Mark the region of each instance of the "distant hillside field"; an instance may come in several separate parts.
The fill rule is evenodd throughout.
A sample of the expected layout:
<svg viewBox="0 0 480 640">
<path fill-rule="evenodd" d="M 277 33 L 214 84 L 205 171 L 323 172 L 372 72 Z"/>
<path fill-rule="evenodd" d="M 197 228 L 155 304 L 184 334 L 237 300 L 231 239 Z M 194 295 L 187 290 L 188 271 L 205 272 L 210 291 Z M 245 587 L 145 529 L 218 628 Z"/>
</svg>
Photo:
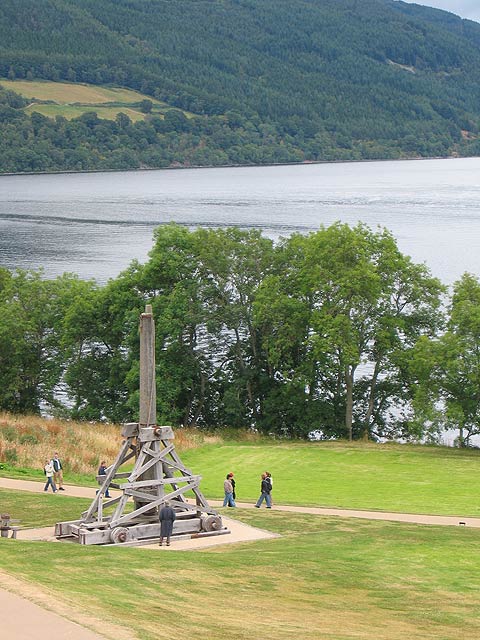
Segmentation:
<svg viewBox="0 0 480 640">
<path fill-rule="evenodd" d="M 96 112 L 100 118 L 114 120 L 119 113 L 123 113 L 129 116 L 132 121 L 144 120 L 146 114 L 141 111 L 138 105 L 145 100 L 149 100 L 152 104 L 152 114 L 163 115 L 165 111 L 171 109 L 165 103 L 135 91 L 118 87 L 106 87 L 84 84 L 44 81 L 11 80 L 0 78 L 0 87 L 16 93 L 33 102 L 27 105 L 23 110 L 27 113 L 37 112 L 52 118 L 58 115 L 68 119 L 77 118 L 84 113 Z M 55 104 L 42 104 L 35 101 L 51 102 Z"/>
<path fill-rule="evenodd" d="M 123 88 L 110 88 L 85 84 L 42 81 L 24 81 L 20 80 L 12 81 L 0 77 L 0 84 L 6 88 L 30 99 L 35 98 L 42 100 L 51 100 L 55 102 L 64 104 L 81 103 L 99 104 L 117 102 L 128 104 L 138 103 L 148 97 L 138 92 Z M 166 103 L 150 98 L 154 104 L 165 106 Z"/>
</svg>

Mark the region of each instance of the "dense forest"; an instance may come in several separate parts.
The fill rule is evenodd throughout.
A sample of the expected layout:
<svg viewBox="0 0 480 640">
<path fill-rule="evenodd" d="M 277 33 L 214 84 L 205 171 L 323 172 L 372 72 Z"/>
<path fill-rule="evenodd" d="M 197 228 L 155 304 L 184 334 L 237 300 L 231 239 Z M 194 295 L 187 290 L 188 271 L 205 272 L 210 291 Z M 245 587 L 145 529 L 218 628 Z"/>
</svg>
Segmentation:
<svg viewBox="0 0 480 640">
<path fill-rule="evenodd" d="M 322 438 L 435 438 L 444 429 L 458 428 L 460 444 L 467 444 L 472 435 L 479 433 L 480 373 L 480 282 L 468 274 L 455 284 L 450 299 L 441 283 L 431 276 L 426 266 L 416 264 L 401 253 L 389 231 L 373 231 L 362 225 L 352 228 L 338 223 L 306 236 L 297 234 L 274 243 L 256 231 L 198 229 L 194 232 L 175 224 L 158 227 L 149 259 L 143 266 L 135 262 L 124 272 L 103 286 L 67 274 L 54 280 L 42 279 L 42 273 L 0 270 L 0 409 L 22 413 L 45 412 L 87 420 L 130 421 L 138 415 L 139 355 L 138 322 L 146 303 L 152 304 L 156 323 L 157 414 L 159 423 L 213 428 L 224 426 L 250 428 L 282 437 L 307 437 L 313 430 Z"/>
<path fill-rule="evenodd" d="M 391 0 L 69 0 L 2 0 L 0 7 L 0 78 L 79 82 L 129 87 L 194 115 L 190 119 L 177 110 L 133 124 L 124 114 L 112 122 L 87 114 L 71 121 L 24 114 L 22 99 L 8 91 L 0 91 L 0 172 L 265 163 L 460 155 L 480 155 L 480 25 L 445 12 Z"/>
</svg>

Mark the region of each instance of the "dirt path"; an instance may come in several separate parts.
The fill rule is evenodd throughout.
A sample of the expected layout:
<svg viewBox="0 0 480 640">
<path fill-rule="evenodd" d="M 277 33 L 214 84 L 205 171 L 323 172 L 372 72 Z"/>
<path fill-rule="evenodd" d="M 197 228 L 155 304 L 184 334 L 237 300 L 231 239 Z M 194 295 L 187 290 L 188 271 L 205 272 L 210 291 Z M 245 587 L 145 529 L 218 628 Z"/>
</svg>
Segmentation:
<svg viewBox="0 0 480 640">
<path fill-rule="evenodd" d="M 1 637 L 16 640 L 31 640 L 38 637 L 44 638 L 55 637 L 65 640 L 137 640 L 130 632 L 110 623 L 106 623 L 76 608 L 70 603 L 59 601 L 49 590 L 39 591 L 37 586 L 4 573 L 0 570 L 0 585 Z"/>
<path fill-rule="evenodd" d="M 55 636 L 64 640 L 103 640 L 104 636 L 100 636 L 77 624 L 69 621 L 54 612 L 48 611 L 28 600 L 5 590 L 0 590 L 0 608 L 2 612 L 1 620 L 2 632 L 2 637 L 18 640 L 31 640 L 37 637 L 47 637 L 53 628 Z"/>
</svg>

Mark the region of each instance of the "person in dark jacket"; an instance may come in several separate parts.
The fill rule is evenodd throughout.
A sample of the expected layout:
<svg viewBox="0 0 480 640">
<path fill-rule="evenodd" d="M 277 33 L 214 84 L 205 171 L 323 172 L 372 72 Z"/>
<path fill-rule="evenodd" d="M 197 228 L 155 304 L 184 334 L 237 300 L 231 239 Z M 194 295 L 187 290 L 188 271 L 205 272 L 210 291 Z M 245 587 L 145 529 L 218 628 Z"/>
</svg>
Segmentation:
<svg viewBox="0 0 480 640">
<path fill-rule="evenodd" d="M 226 478 L 228 481 L 229 479 L 233 489 L 232 494 L 233 499 L 235 502 L 236 496 L 236 489 L 235 491 L 236 483 L 234 477 L 234 475 L 231 471 L 226 477 Z M 230 506 L 232 505 L 227 505 Z"/>
<path fill-rule="evenodd" d="M 59 458 L 58 452 L 55 452 L 54 456 L 51 461 L 54 471 L 54 481 L 59 491 L 64 491 L 63 484 L 63 467 L 60 459 Z"/>
<path fill-rule="evenodd" d="M 271 489 L 271 485 L 267 478 L 266 474 L 262 472 L 261 479 L 261 494 L 255 506 L 256 508 L 260 508 L 261 504 L 265 499 L 267 508 L 271 508 L 271 499 L 270 495 Z"/>
<path fill-rule="evenodd" d="M 165 502 L 164 506 L 160 510 L 159 514 L 160 528 L 160 536 L 159 545 L 162 546 L 164 537 L 166 537 L 166 545 L 170 547 L 170 538 L 172 534 L 173 528 L 173 524 L 176 518 L 175 510 L 171 507 L 169 502 Z"/>
<path fill-rule="evenodd" d="M 271 474 L 269 471 L 265 471 L 266 479 L 270 484 L 270 497 L 272 507 L 273 505 L 273 499 L 272 495 L 273 485 L 273 479 Z"/>
<path fill-rule="evenodd" d="M 107 469 L 106 462 L 102 461 L 98 469 L 97 476 L 106 476 L 107 474 Z M 107 489 L 105 493 L 105 498 L 110 498 L 109 488 L 107 486 Z M 98 490 L 96 493 L 98 494 Z"/>
</svg>

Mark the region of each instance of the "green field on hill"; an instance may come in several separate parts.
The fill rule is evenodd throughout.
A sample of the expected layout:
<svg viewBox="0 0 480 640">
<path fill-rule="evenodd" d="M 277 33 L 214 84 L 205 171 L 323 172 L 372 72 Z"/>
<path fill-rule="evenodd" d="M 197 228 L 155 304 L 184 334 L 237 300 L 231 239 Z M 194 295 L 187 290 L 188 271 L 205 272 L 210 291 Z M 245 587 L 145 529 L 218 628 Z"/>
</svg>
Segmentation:
<svg viewBox="0 0 480 640">
<path fill-rule="evenodd" d="M 141 111 L 138 105 L 143 100 L 149 100 L 152 104 L 152 114 L 161 116 L 171 108 L 165 103 L 135 91 L 119 87 L 108 87 L 85 84 L 47 81 L 9 80 L 0 78 L 0 86 L 33 101 L 23 109 L 28 114 L 36 112 L 49 117 L 62 116 L 69 120 L 78 117 L 87 112 L 96 112 L 100 118 L 114 120 L 120 111 L 129 116 L 132 121 L 137 121 L 145 119 L 146 114 Z M 187 117 L 193 115 L 186 113 Z"/>
<path fill-rule="evenodd" d="M 148 97 L 140 93 L 129 89 L 114 87 L 109 88 L 100 86 L 76 83 L 42 81 L 14 80 L 0 79 L 0 84 L 6 88 L 27 98 L 35 98 L 39 100 L 49 100 L 59 103 L 85 103 L 97 104 L 113 102 L 136 103 Z M 165 104 L 149 97 L 152 103 L 165 106 Z"/>
<path fill-rule="evenodd" d="M 0 539 L 0 564 L 3 574 L 22 580 L 31 599 L 45 603 L 45 594 L 63 608 L 69 618 L 85 623 L 110 638 L 118 637 L 109 625 L 114 625 L 143 640 L 182 640 L 193 637 L 203 640 L 253 640 L 302 638 L 308 640 L 328 639 L 335 640 L 457 640 L 476 640 L 480 635 L 480 566 L 477 558 L 480 530 L 462 528 L 428 526 L 240 509 L 234 515 L 245 523 L 278 533 L 281 537 L 264 541 L 226 545 L 194 552 L 152 550 L 147 548 L 82 547 L 78 545 Z M 73 520 L 84 507 L 86 501 L 62 496 L 0 491 L 0 506 L 38 526 L 64 518 Z"/>
</svg>

